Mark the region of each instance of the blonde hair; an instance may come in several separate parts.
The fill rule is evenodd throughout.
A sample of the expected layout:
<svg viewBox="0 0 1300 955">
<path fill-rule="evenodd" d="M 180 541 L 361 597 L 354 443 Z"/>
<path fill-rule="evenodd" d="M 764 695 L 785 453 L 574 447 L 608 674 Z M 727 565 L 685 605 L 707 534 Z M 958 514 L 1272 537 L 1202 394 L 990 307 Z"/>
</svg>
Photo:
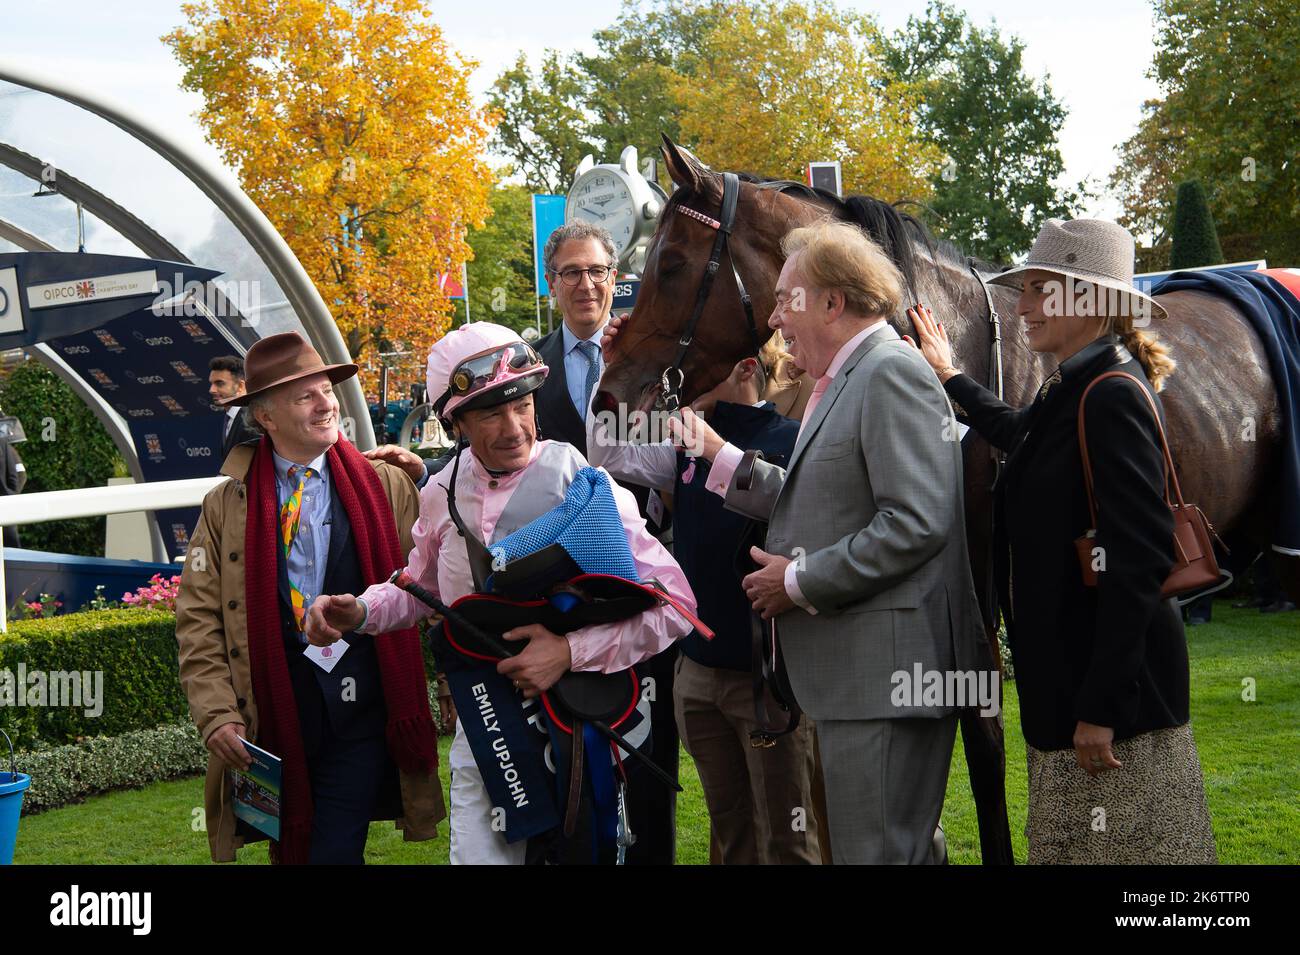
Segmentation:
<svg viewBox="0 0 1300 955">
<path fill-rule="evenodd" d="M 836 220 L 824 219 L 809 225 L 794 229 L 783 238 L 782 249 L 787 258 L 801 251 L 800 270 L 821 289 L 839 291 L 845 296 L 846 310 L 862 316 L 890 316 L 897 312 L 903 297 L 903 279 L 897 267 L 881 247 L 856 225 Z"/>
<path fill-rule="evenodd" d="M 766 343 L 761 347 L 759 356 L 760 362 L 764 369 L 769 386 L 784 385 L 798 378 L 799 372 L 791 355 L 786 351 L 784 339 L 779 331 L 774 331 Z"/>
<path fill-rule="evenodd" d="M 1152 332 L 1133 327 L 1133 315 L 1120 315 L 1107 318 L 1106 332 L 1117 336 L 1126 349 L 1138 360 L 1156 393 L 1162 391 L 1166 380 L 1174 371 L 1177 364 L 1166 345 Z"/>
</svg>

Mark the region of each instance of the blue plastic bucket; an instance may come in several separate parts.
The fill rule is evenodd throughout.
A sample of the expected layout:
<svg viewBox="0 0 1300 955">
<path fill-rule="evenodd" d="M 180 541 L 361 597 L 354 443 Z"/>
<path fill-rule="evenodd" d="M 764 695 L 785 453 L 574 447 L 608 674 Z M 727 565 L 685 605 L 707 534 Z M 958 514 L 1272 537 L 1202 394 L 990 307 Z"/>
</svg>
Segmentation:
<svg viewBox="0 0 1300 955">
<path fill-rule="evenodd" d="M 9 746 L 10 758 L 10 772 L 0 772 L 0 865 L 12 865 L 24 792 L 28 789 L 31 780 L 29 775 L 16 773 L 13 746 L 8 734 L 0 730 Z"/>
</svg>

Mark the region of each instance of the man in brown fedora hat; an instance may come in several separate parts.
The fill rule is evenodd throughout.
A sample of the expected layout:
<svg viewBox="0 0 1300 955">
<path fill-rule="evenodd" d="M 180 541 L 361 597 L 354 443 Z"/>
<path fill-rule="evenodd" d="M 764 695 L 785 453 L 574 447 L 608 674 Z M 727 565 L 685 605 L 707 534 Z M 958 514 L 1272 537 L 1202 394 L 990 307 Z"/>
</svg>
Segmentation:
<svg viewBox="0 0 1300 955">
<path fill-rule="evenodd" d="M 229 770 L 250 764 L 243 738 L 282 759 L 280 838 L 272 844 L 272 860 L 287 863 L 361 863 L 370 820 L 396 819 L 407 840 L 432 839 L 445 812 L 436 771 L 437 753 L 420 641 L 414 628 L 373 635 L 350 634 L 327 652 L 310 646 L 303 632 L 305 609 L 317 594 L 359 592 L 404 565 L 418 509 L 416 487 L 397 467 L 366 460 L 339 431 L 339 406 L 333 386 L 357 373 L 354 364 L 326 365 L 301 335 L 286 332 L 256 342 L 245 358 L 247 393 L 224 400 L 223 405 L 247 405 L 263 437 L 258 443 L 238 446 L 227 457 L 221 472 L 232 479 L 208 492 L 188 553 L 177 603 L 180 674 L 194 720 L 210 753 L 205 795 L 208 839 L 214 861 L 232 861 L 239 846 L 262 836 L 234 816 Z"/>
</svg>

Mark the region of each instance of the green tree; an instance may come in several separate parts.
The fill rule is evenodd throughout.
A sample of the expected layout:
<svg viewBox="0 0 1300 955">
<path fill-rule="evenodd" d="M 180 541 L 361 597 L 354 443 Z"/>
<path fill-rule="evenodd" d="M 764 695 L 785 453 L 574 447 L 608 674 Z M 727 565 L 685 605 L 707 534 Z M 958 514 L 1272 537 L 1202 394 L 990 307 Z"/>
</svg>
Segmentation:
<svg viewBox="0 0 1300 955">
<path fill-rule="evenodd" d="M 917 119 L 922 135 L 942 151 L 946 159 L 932 181 L 934 193 L 930 205 L 934 227 L 973 254 L 999 262 L 1028 250 L 1044 218 L 1075 215 L 1089 194 L 1086 183 L 1067 188 L 1057 185 L 1065 167 L 1056 141 L 1067 114 L 1063 104 L 1052 94 L 1047 77 L 1038 82 L 1026 73 L 1023 63 L 1023 42 L 1015 36 L 1004 37 L 995 25 L 980 29 L 966 15 L 945 2 L 931 2 L 923 16 L 913 16 L 888 42 L 884 61 L 897 79 L 918 84 L 922 101 Z"/>
<path fill-rule="evenodd" d="M 567 190 L 577 165 L 587 153 L 601 153 L 600 145 L 589 136 L 590 119 L 586 106 L 586 87 L 572 57 L 566 57 L 553 50 L 546 50 L 537 71 L 531 69 L 524 53 L 520 53 L 514 66 L 497 78 L 488 96 L 491 107 L 500 117 L 493 144 L 508 157 L 533 192 L 560 193 Z"/>
<path fill-rule="evenodd" d="M 1190 180 L 1201 182 L 1216 213 L 1220 242 L 1227 260 L 1266 258 L 1283 265 L 1300 260 L 1300 165 L 1295 160 L 1295 143 L 1300 137 L 1300 119 L 1294 105 L 1300 101 L 1300 26 L 1291 3 L 1275 0 L 1229 3 L 1222 0 L 1155 0 L 1156 54 L 1151 74 L 1162 92 L 1133 136 L 1120 148 L 1121 161 L 1110 182 L 1121 191 L 1128 221 L 1154 227 L 1153 242 L 1161 243 L 1161 224 L 1172 222 L 1177 183 Z"/>
<path fill-rule="evenodd" d="M 568 189 L 577 163 L 589 152 L 600 161 L 613 161 L 626 145 L 635 145 L 643 157 L 657 155 L 660 132 L 679 137 L 678 105 L 671 88 L 674 81 L 692 73 L 703 40 L 717 24 L 725 22 L 733 4 L 727 0 L 661 0 L 645 8 L 634 0 L 626 0 L 615 23 L 592 33 L 597 52 L 589 54 L 545 50 L 536 69 L 531 68 L 524 53 L 495 81 L 488 100 L 501 118 L 494 143 L 535 192 L 561 193 Z"/>
<path fill-rule="evenodd" d="M 574 63 L 584 76 L 585 98 L 591 117 L 589 136 L 600 145 L 607 161 L 613 161 L 624 146 L 635 145 L 642 157 L 657 156 L 662 132 L 676 141 L 681 138 L 680 105 L 672 87 L 684 77 L 694 77 L 711 35 L 718 26 L 731 22 L 731 4 L 723 0 L 668 0 L 646 8 L 632 0 L 625 0 L 617 22 L 594 33 L 598 54 L 577 56 Z M 668 176 L 663 171 L 662 181 L 667 186 Z"/>
<path fill-rule="evenodd" d="M 1218 264 L 1224 262 L 1213 218 L 1203 185 L 1196 181 L 1189 181 L 1181 184 L 1178 188 L 1172 233 L 1172 246 L 1170 256 L 1170 269 L 1192 268 Z"/>
<path fill-rule="evenodd" d="M 489 196 L 492 214 L 483 228 L 472 231 L 468 239 L 474 256 L 468 265 L 470 317 L 476 321 L 489 321 L 521 331 L 536 322 L 536 296 L 532 260 L 531 191 L 526 186 L 499 184 Z M 457 302 L 456 323 L 465 321 L 464 303 Z"/>
<path fill-rule="evenodd" d="M 867 193 L 889 200 L 927 198 L 929 174 L 937 167 L 937 149 L 917 137 L 913 117 L 917 104 L 911 83 L 890 76 L 882 61 L 882 38 L 874 20 L 819 0 L 807 3 L 786 0 L 737 5 L 728 20 L 707 33 L 693 75 L 674 79 L 673 92 L 680 105 L 680 126 L 684 140 L 710 165 L 799 180 L 809 161 L 840 159 L 845 193 Z"/>
<path fill-rule="evenodd" d="M 0 384 L 0 407 L 20 420 L 28 440 L 16 446 L 29 475 L 24 493 L 104 486 L 110 477 L 126 474 L 126 466 L 108 433 L 86 404 L 52 372 L 33 359 L 18 365 Z M 61 553 L 103 557 L 104 551 L 105 518 L 101 517 L 37 523 L 21 528 L 21 540 L 24 547 Z"/>
</svg>

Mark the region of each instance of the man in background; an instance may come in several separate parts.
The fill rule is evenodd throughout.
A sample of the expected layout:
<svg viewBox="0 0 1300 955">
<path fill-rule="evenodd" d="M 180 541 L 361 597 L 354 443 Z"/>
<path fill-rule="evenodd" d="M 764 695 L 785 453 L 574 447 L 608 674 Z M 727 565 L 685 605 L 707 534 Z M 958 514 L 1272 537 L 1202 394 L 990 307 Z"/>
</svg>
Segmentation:
<svg viewBox="0 0 1300 955">
<path fill-rule="evenodd" d="M 214 358 L 209 362 L 209 395 L 215 404 L 246 394 L 244 361 L 238 355 L 227 355 Z M 223 408 L 221 456 L 223 460 L 236 445 L 257 441 L 260 436 L 250 419 L 248 408 L 231 405 Z"/>
</svg>

